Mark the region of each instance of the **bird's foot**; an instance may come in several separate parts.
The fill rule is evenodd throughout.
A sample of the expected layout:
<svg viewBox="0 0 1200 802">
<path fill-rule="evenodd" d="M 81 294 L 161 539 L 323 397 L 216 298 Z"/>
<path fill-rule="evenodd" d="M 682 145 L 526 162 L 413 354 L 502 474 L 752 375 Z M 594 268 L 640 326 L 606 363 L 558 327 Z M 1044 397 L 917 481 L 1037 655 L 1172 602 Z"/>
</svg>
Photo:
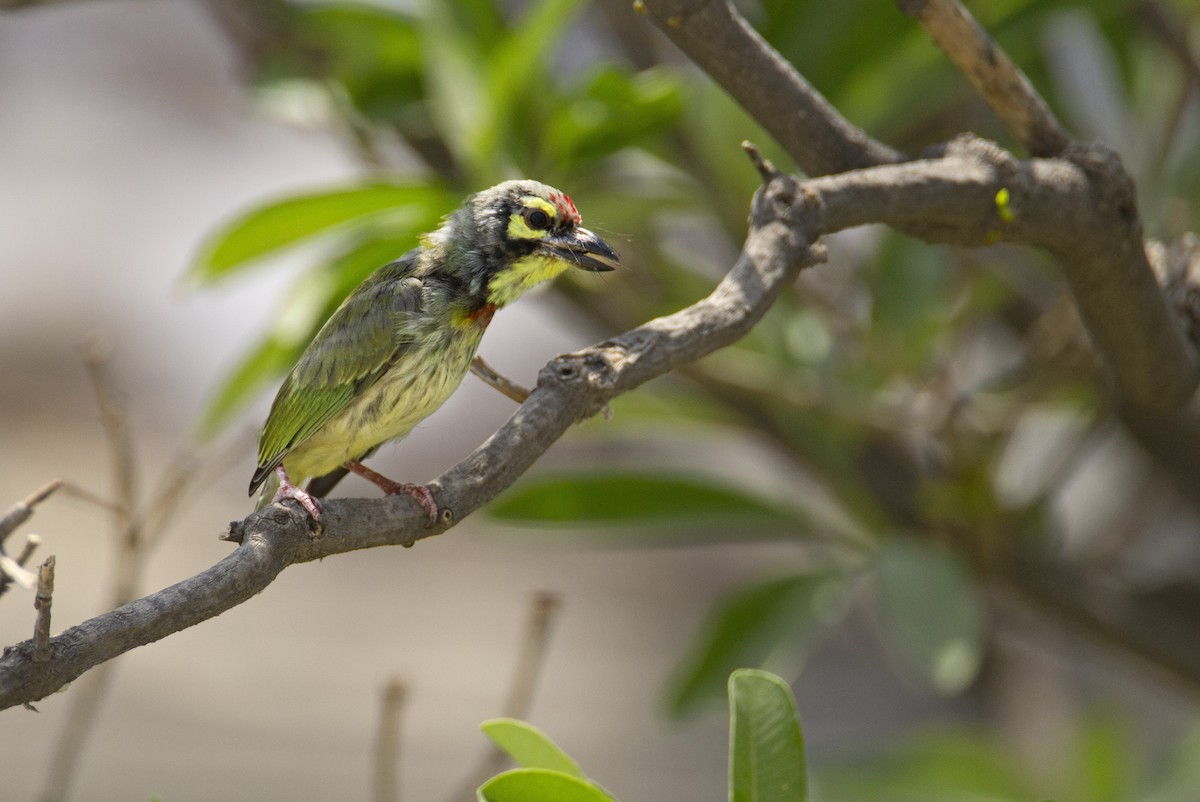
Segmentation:
<svg viewBox="0 0 1200 802">
<path fill-rule="evenodd" d="M 276 467 L 275 472 L 279 482 L 279 486 L 272 499 L 272 505 L 284 499 L 294 499 L 306 510 L 317 527 L 317 533 L 320 534 L 323 529 L 320 504 L 316 498 L 296 485 L 292 483 L 282 465 Z"/>
<path fill-rule="evenodd" d="M 387 495 L 407 494 L 413 497 L 427 512 L 431 521 L 437 521 L 439 508 L 429 488 L 424 485 L 396 482 L 370 469 L 358 462 L 348 461 L 344 466 L 350 471 L 366 479 L 379 487 Z"/>
</svg>

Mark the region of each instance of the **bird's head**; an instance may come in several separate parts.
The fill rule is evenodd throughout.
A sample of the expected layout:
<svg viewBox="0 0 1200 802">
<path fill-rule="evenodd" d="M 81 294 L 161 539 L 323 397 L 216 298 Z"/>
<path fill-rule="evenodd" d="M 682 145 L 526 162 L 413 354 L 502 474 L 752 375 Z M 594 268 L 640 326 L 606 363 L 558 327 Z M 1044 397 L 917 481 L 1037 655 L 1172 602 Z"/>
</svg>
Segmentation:
<svg viewBox="0 0 1200 802">
<path fill-rule="evenodd" d="M 565 193 L 535 180 L 507 181 L 474 195 L 426 243 L 427 247 L 441 247 L 450 249 L 449 260 L 464 267 L 471 294 L 486 303 L 499 307 L 514 301 L 528 289 L 572 267 L 593 272 L 607 272 L 619 266 L 619 258 L 613 249 L 599 237 L 580 225 L 581 218 L 572 201 Z"/>
</svg>

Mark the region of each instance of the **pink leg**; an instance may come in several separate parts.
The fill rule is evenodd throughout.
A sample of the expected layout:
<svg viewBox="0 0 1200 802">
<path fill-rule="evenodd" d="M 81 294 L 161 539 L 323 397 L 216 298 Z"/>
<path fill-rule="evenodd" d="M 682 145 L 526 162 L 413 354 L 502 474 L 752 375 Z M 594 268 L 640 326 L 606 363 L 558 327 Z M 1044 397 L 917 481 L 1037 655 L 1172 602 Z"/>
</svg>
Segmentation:
<svg viewBox="0 0 1200 802">
<path fill-rule="evenodd" d="M 407 494 L 413 497 L 427 512 L 431 521 L 437 521 L 438 506 L 429 488 L 423 485 L 395 482 L 370 469 L 358 462 L 348 461 L 343 465 L 349 470 L 375 484 L 379 487 L 388 495 Z"/>
<path fill-rule="evenodd" d="M 321 520 L 320 507 L 318 500 L 305 491 L 293 484 L 281 464 L 274 469 L 279 481 L 279 486 L 272 500 L 272 504 L 277 503 L 283 499 L 288 498 L 296 500 L 309 514 L 314 521 L 320 524 Z"/>
</svg>

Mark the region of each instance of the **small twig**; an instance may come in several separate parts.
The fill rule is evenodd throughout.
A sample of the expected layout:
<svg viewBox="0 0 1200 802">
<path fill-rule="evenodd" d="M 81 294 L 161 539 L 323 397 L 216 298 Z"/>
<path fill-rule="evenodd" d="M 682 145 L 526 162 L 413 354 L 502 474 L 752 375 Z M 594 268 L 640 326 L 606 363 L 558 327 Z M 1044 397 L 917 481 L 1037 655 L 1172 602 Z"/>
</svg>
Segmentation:
<svg viewBox="0 0 1200 802">
<path fill-rule="evenodd" d="M 50 633 L 52 597 L 54 588 L 55 556 L 51 554 L 38 570 L 37 590 L 34 605 L 37 614 L 34 632 L 34 642 L 32 658 L 35 663 L 49 662 L 51 655 Z"/>
<path fill-rule="evenodd" d="M 902 12 L 917 19 L 938 46 L 971 83 L 987 103 L 1027 150 L 1034 156 L 1054 156 L 1062 154 L 1072 140 L 1025 75 L 987 34 L 957 0 L 896 0 Z"/>
<path fill-rule="evenodd" d="M 502 708 L 502 716 L 509 718 L 523 719 L 527 717 L 540 674 L 540 669 L 547 651 L 550 633 L 555 615 L 561 604 L 559 597 L 552 592 L 540 591 L 534 595 L 508 695 Z M 508 755 L 493 743 L 481 761 L 449 798 L 449 802 L 457 802 L 475 798 L 477 788 L 505 767 Z"/>
<path fill-rule="evenodd" d="M 23 567 L 40 541 L 36 535 L 30 535 L 26 540 L 18 557 L 14 560 L 4 550 L 4 540 L 14 531 L 31 517 L 37 505 L 63 486 L 62 481 L 55 479 L 16 504 L 0 520 L 0 595 L 4 594 L 10 585 L 14 583 L 27 590 L 33 589 L 37 577 Z"/>
<path fill-rule="evenodd" d="M 528 715 L 540 673 L 540 669 L 548 649 L 551 629 L 556 615 L 561 606 L 561 600 L 557 594 L 546 591 L 538 591 L 533 597 L 517 663 L 507 699 L 502 709 L 504 717 L 523 718 Z"/>
<path fill-rule="evenodd" d="M 109 366 L 111 346 L 98 337 L 93 337 L 82 345 L 82 352 L 99 414 L 102 428 L 108 441 L 116 489 L 116 506 L 115 515 L 118 529 L 130 532 L 136 499 L 136 462 L 123 406 L 117 401 L 117 394 L 113 387 Z"/>
<path fill-rule="evenodd" d="M 42 538 L 35 534 L 28 534 L 21 550 L 16 558 L 18 565 L 24 567 L 32 556 L 33 553 L 42 542 Z"/>
<path fill-rule="evenodd" d="M 473 360 L 470 367 L 471 372 L 498 391 L 519 404 L 526 402 L 531 392 L 521 385 L 509 379 L 498 372 L 493 368 L 480 356 L 476 356 Z"/>
<path fill-rule="evenodd" d="M 100 508 L 116 516 L 119 512 L 118 504 L 73 482 L 68 481 L 63 483 L 63 494 L 75 498 Z"/>
<path fill-rule="evenodd" d="M 747 140 L 741 143 L 741 147 L 747 154 L 762 178 L 764 182 L 770 181 L 775 176 L 779 175 L 779 172 L 771 161 L 765 158 L 756 145 Z"/>
<path fill-rule="evenodd" d="M 32 516 L 35 506 L 40 503 L 63 486 L 63 482 L 57 479 L 48 483 L 21 501 L 16 503 L 0 520 L 0 544 L 2 544 L 5 538 Z"/>
<path fill-rule="evenodd" d="M 384 687 L 382 695 L 379 727 L 376 735 L 374 759 L 374 790 L 373 799 L 377 802 L 395 802 L 400 798 L 397 777 L 399 758 L 401 714 L 406 697 L 406 686 L 399 678 L 393 678 Z"/>
<path fill-rule="evenodd" d="M 107 352 L 93 342 L 85 346 L 85 355 L 102 425 L 109 445 L 116 482 L 117 501 L 113 502 L 76 486 L 67 485 L 66 492 L 110 511 L 113 515 L 116 552 L 108 604 L 109 609 L 117 608 L 137 597 L 140 574 L 152 548 L 159 541 L 171 516 L 178 511 L 186 491 L 195 485 L 194 479 L 202 466 L 191 454 L 177 459 L 162 473 L 162 478 L 145 505 L 139 506 L 136 499 L 137 468 L 127 424 L 128 415 L 115 390 L 108 369 Z M 41 802 L 59 802 L 68 798 L 84 750 L 114 676 L 114 664 L 106 663 L 87 676 L 73 692 L 51 755 L 46 784 L 40 795 Z"/>
</svg>

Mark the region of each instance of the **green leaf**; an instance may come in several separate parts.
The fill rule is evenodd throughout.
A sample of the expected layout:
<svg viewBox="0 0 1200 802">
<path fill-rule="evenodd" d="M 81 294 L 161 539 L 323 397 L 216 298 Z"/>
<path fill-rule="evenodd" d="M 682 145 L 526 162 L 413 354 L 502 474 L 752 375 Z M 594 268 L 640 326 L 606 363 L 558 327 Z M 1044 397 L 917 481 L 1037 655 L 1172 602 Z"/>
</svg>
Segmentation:
<svg viewBox="0 0 1200 802">
<path fill-rule="evenodd" d="M 963 691 L 977 676 L 982 656 L 982 615 L 971 579 L 963 564 L 952 554 L 922 541 L 897 536 L 889 539 L 880 550 L 876 568 L 878 601 L 886 639 L 905 667 L 940 693 L 953 694 Z"/>
<path fill-rule="evenodd" d="M 790 687 L 778 676 L 756 669 L 738 669 L 729 677 L 730 729 L 730 802 L 804 802 L 807 798 L 807 780 L 803 738 Z"/>
<path fill-rule="evenodd" d="M 809 531 L 811 524 L 802 514 L 726 485 L 719 485 L 709 480 L 680 476 L 666 476 L 660 473 L 604 472 L 597 471 L 542 478 L 524 482 L 488 507 L 489 513 L 498 520 L 521 525 L 558 525 L 563 524 L 621 526 L 660 524 L 685 524 L 689 526 L 727 526 L 735 520 L 775 531 Z"/>
<path fill-rule="evenodd" d="M 188 278 L 203 283 L 210 283 L 255 260 L 357 220 L 384 213 L 426 220 L 435 208 L 441 213 L 449 212 L 453 203 L 442 188 L 424 184 L 371 183 L 352 187 L 299 195 L 262 206 L 225 225 L 205 242 L 197 259 L 188 271 Z M 396 220 L 394 226 L 403 226 L 404 220 Z"/>
<path fill-rule="evenodd" d="M 694 712 L 706 703 L 724 696 L 728 677 L 735 668 L 760 665 L 773 651 L 786 651 L 799 663 L 819 634 L 843 615 L 847 607 L 847 586 L 839 576 L 827 572 L 783 577 L 743 589 L 723 599 L 710 615 L 689 656 L 682 664 L 670 684 L 668 707 L 673 715 L 685 715 Z"/>
<path fill-rule="evenodd" d="M 587 780 L 579 765 L 539 729 L 525 722 L 509 718 L 500 718 L 482 722 L 481 729 L 521 767 L 546 769 L 567 774 L 582 780 Z"/>
<path fill-rule="evenodd" d="M 502 773 L 490 779 L 478 789 L 477 798 L 482 802 L 615 802 L 614 798 L 589 782 L 566 773 L 545 769 L 521 768 Z"/>
</svg>

